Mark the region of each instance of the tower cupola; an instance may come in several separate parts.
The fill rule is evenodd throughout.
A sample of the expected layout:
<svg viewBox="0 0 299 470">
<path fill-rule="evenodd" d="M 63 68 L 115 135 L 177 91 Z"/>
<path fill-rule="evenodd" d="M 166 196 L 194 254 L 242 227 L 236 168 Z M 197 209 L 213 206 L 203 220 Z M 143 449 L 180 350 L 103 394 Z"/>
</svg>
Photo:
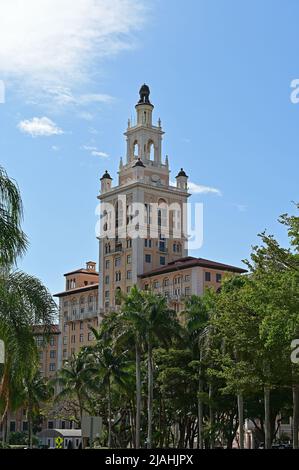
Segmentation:
<svg viewBox="0 0 299 470">
<path fill-rule="evenodd" d="M 182 167 L 181 169 L 177 176 L 176 175 L 177 188 L 180 189 L 187 190 L 188 188 L 188 177 Z"/>
<path fill-rule="evenodd" d="M 104 193 L 110 190 L 111 188 L 112 183 L 112 179 L 110 175 L 107 170 L 106 170 L 100 181 L 101 181 L 101 193 Z"/>
<path fill-rule="evenodd" d="M 136 106 L 137 116 L 137 125 L 142 126 L 152 126 L 152 114 L 154 107 L 151 103 L 149 98 L 150 94 L 150 90 L 148 86 L 149 85 L 143 84 L 139 92 L 140 98 Z"/>
</svg>

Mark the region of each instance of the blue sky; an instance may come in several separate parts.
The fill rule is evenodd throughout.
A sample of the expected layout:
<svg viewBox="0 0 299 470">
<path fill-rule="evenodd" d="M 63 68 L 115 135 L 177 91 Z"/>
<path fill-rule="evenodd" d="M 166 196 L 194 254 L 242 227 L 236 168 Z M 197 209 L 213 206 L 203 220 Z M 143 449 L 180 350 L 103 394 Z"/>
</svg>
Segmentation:
<svg viewBox="0 0 299 470">
<path fill-rule="evenodd" d="M 298 201 L 298 152 L 299 106 L 290 101 L 291 81 L 299 77 L 298 30 L 299 4 L 296 0 L 224 0 L 78 0 L 74 2 L 67 0 L 28 0 L 16 8 L 17 0 L 0 3 L 0 77 L 6 86 L 6 102 L 0 105 L 0 162 L 20 186 L 24 203 L 24 228 L 30 239 L 30 248 L 20 267 L 42 279 L 52 292 L 63 290 L 63 272 L 83 266 L 86 260 L 97 259 L 97 245 L 95 237 L 96 208 L 101 176 L 107 168 L 115 179 L 119 158 L 125 154 L 124 133 L 129 116 L 133 115 L 140 85 L 145 82 L 150 85 L 156 120 L 161 117 L 165 135 L 163 153 L 169 155 L 172 177 L 182 165 L 193 183 L 220 190 L 221 195 L 212 192 L 193 194 L 192 199 L 204 203 L 204 243 L 201 249 L 190 254 L 237 265 L 250 253 L 251 246 L 257 242 L 257 233 L 266 228 L 284 244 L 286 240 L 284 232 L 275 221 L 280 214 L 294 209 L 291 201 Z"/>
</svg>

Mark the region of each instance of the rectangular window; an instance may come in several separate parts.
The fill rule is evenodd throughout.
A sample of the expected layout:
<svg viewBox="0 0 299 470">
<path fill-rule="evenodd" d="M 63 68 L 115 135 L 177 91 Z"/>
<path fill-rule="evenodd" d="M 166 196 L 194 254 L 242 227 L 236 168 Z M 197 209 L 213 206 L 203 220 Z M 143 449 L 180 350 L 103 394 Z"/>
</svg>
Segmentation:
<svg viewBox="0 0 299 470">
<path fill-rule="evenodd" d="M 121 281 L 121 272 L 119 271 L 115 273 L 115 281 L 117 282 Z"/>
<path fill-rule="evenodd" d="M 48 421 L 48 429 L 54 429 L 54 425 L 53 421 Z"/>
<path fill-rule="evenodd" d="M 22 430 L 23 432 L 27 432 L 28 430 L 28 423 L 27 421 L 23 421 L 22 426 Z"/>
<path fill-rule="evenodd" d="M 55 359 L 56 357 L 56 351 L 55 350 L 51 350 L 50 353 L 50 357 L 51 359 Z"/>
<path fill-rule="evenodd" d="M 84 336 L 81 332 L 80 337 L 80 342 L 81 344 L 84 340 Z"/>
<path fill-rule="evenodd" d="M 110 280 L 110 276 L 108 275 L 106 275 L 105 278 L 105 284 L 109 284 Z"/>
<path fill-rule="evenodd" d="M 126 288 L 128 295 L 130 293 L 131 287 L 129 286 L 127 286 L 127 290 Z"/>
<path fill-rule="evenodd" d="M 56 369 L 56 364 L 54 363 L 50 363 L 49 366 L 49 370 L 51 371 L 55 371 Z"/>
<path fill-rule="evenodd" d="M 211 280 L 211 273 L 209 272 L 205 272 L 205 280 L 206 282 L 210 282 Z"/>
<path fill-rule="evenodd" d="M 64 349 L 63 352 L 63 356 L 64 358 L 67 357 L 67 349 Z"/>
<path fill-rule="evenodd" d="M 159 250 L 163 252 L 167 251 L 166 250 L 166 241 L 164 237 L 160 236 L 159 245 Z"/>
<path fill-rule="evenodd" d="M 73 335 L 71 337 L 71 342 L 73 345 L 76 341 L 76 337 L 77 336 Z"/>
<path fill-rule="evenodd" d="M 105 291 L 105 298 L 109 298 L 110 295 L 110 291 Z"/>
<path fill-rule="evenodd" d="M 116 258 L 115 259 L 115 267 L 120 267 L 121 265 L 121 259 L 122 258 L 118 257 Z"/>
<path fill-rule="evenodd" d="M 16 430 L 16 422 L 14 421 L 10 421 L 10 428 L 9 426 L 10 432 L 15 432 Z"/>
<path fill-rule="evenodd" d="M 131 255 L 127 255 L 127 264 L 131 264 L 132 263 L 132 259 Z"/>
<path fill-rule="evenodd" d="M 110 260 L 106 260 L 105 263 L 105 267 L 106 269 L 110 269 Z"/>
<path fill-rule="evenodd" d="M 151 204 L 145 204 L 145 215 L 144 220 L 145 224 L 149 224 L 149 226 L 152 222 L 152 208 Z"/>
<path fill-rule="evenodd" d="M 75 331 L 76 329 L 76 325 L 73 321 L 72 326 L 72 331 Z"/>
<path fill-rule="evenodd" d="M 36 343 L 38 347 L 40 347 L 44 346 L 44 340 L 42 336 L 38 336 L 36 339 Z"/>
<path fill-rule="evenodd" d="M 154 285 L 153 283 L 154 287 L 154 288 L 158 288 L 159 286 L 159 281 L 154 281 Z"/>
<path fill-rule="evenodd" d="M 222 275 L 220 273 L 216 273 L 216 282 L 219 283 L 220 283 L 222 279 Z"/>
<path fill-rule="evenodd" d="M 185 282 L 190 282 L 190 275 L 185 275 Z"/>
<path fill-rule="evenodd" d="M 133 271 L 129 270 L 127 272 L 127 279 L 130 280 L 132 279 L 132 272 Z"/>
<path fill-rule="evenodd" d="M 55 339 L 56 338 L 52 337 L 50 339 L 50 346 L 54 346 L 55 344 Z"/>
<path fill-rule="evenodd" d="M 67 345 L 67 338 L 65 335 L 63 338 L 63 344 L 66 345 Z"/>
<path fill-rule="evenodd" d="M 151 255 L 150 254 L 146 254 L 145 257 L 145 262 L 147 263 L 151 263 Z"/>
<path fill-rule="evenodd" d="M 160 259 L 160 265 L 165 265 L 166 261 L 165 262 L 165 257 L 161 256 Z"/>
<path fill-rule="evenodd" d="M 88 341 L 92 341 L 93 339 L 93 335 L 90 331 L 88 334 Z"/>
<path fill-rule="evenodd" d="M 185 290 L 185 295 L 188 296 L 189 296 L 191 292 L 190 287 L 186 287 Z"/>
</svg>

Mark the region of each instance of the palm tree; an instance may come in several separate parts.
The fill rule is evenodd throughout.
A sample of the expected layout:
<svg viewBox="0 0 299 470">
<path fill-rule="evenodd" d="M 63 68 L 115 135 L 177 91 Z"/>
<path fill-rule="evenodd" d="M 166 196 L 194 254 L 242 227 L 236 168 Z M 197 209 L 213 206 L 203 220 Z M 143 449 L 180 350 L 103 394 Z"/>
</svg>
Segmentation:
<svg viewBox="0 0 299 470">
<path fill-rule="evenodd" d="M 203 387 L 203 373 L 202 369 L 203 349 L 203 337 L 207 323 L 209 318 L 205 301 L 203 297 L 193 295 L 186 301 L 184 310 L 182 314 L 185 320 L 185 325 L 188 336 L 189 347 L 191 347 L 191 351 L 194 359 L 198 361 L 198 389 L 197 402 L 198 424 L 198 440 L 197 445 L 199 449 L 203 449 L 203 403 L 202 399 Z"/>
<path fill-rule="evenodd" d="M 34 417 L 38 416 L 40 412 L 40 405 L 50 399 L 52 394 L 52 390 L 47 384 L 45 380 L 41 375 L 39 371 L 38 371 L 25 378 L 24 382 L 24 386 L 25 402 L 27 406 L 28 426 L 28 433 L 29 447 L 32 448 L 33 430 L 33 425 Z"/>
<path fill-rule="evenodd" d="M 94 355 L 95 363 L 99 365 L 99 378 L 101 379 L 101 383 L 107 390 L 108 421 L 108 448 L 111 448 L 112 444 L 112 422 L 111 399 L 112 394 L 111 389 L 114 382 L 120 388 L 124 388 L 129 375 L 126 369 L 128 367 L 129 363 L 125 352 L 120 354 L 116 354 L 112 347 L 107 345 L 99 338 L 94 348 Z"/>
<path fill-rule="evenodd" d="M 119 317 L 121 325 L 118 337 L 118 341 L 124 341 L 128 343 L 134 344 L 135 350 L 136 378 L 136 398 L 135 439 L 135 448 L 139 449 L 140 447 L 141 410 L 141 361 L 141 354 L 143 346 L 143 339 L 145 335 L 144 302 L 143 294 L 135 285 L 126 297 L 121 313 Z"/>
<path fill-rule="evenodd" d="M 79 409 L 79 415 L 80 423 L 82 423 L 82 419 L 83 413 L 87 406 L 90 398 L 90 392 L 95 389 L 94 376 L 96 374 L 97 370 L 92 361 L 90 355 L 87 351 L 87 349 L 82 349 L 77 355 L 73 354 L 65 363 L 63 367 L 58 371 L 55 378 L 51 382 L 54 386 L 57 385 L 59 390 L 56 396 L 56 400 L 71 399 L 76 399 Z"/>
<path fill-rule="evenodd" d="M 33 325 L 44 323 L 45 333 L 53 321 L 57 308 L 50 294 L 40 281 L 34 277 L 18 271 L 12 271 L 12 266 L 16 263 L 17 257 L 24 254 L 27 246 L 27 238 L 21 228 L 22 212 L 22 203 L 19 190 L 15 182 L 10 179 L 4 169 L 0 166 L 0 338 L 5 344 L 5 363 L 0 378 L 0 402 L 2 406 L 0 419 L 0 423 L 4 421 L 12 398 L 12 389 L 21 389 L 23 379 L 33 370 L 38 361 L 37 350 L 33 335 Z"/>
<path fill-rule="evenodd" d="M 27 240 L 26 236 L 20 227 L 20 223 L 22 219 L 22 203 L 20 193 L 16 183 L 10 179 L 4 169 L 0 165 L 0 269 L 9 266 L 15 262 L 17 257 L 25 253 L 27 244 Z"/>
<path fill-rule="evenodd" d="M 3 404 L 2 415 L 0 419 L 2 423 L 8 411 L 12 388 L 22 388 L 22 382 L 38 364 L 38 353 L 36 343 L 33 334 L 33 327 L 37 324 L 43 324 L 45 334 L 50 331 L 50 327 L 57 309 L 56 305 L 51 295 L 38 279 L 34 277 L 18 271 L 12 272 L 7 272 L 0 271 L 0 338 L 4 341 L 5 347 L 5 363 L 0 383 L 0 400 Z"/>
<path fill-rule="evenodd" d="M 168 347 L 169 343 L 174 335 L 178 333 L 179 325 L 176 319 L 176 315 L 173 310 L 169 309 L 166 297 L 153 294 L 153 293 L 144 291 L 142 294 L 144 299 L 144 309 L 145 315 L 144 322 L 144 326 L 146 334 L 148 373 L 148 411 L 147 444 L 147 448 L 152 448 L 152 421 L 153 399 L 153 359 L 152 352 L 155 341 L 158 341 L 165 346 Z"/>
</svg>

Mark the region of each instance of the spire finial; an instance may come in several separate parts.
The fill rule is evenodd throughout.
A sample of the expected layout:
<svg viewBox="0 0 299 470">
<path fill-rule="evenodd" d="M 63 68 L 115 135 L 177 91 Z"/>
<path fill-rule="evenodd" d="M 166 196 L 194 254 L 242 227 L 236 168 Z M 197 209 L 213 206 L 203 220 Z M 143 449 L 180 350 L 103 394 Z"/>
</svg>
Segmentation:
<svg viewBox="0 0 299 470">
<path fill-rule="evenodd" d="M 150 94 L 150 90 L 148 86 L 149 85 L 143 84 L 139 91 L 140 99 L 138 103 L 139 104 L 151 104 L 149 98 Z"/>
</svg>

